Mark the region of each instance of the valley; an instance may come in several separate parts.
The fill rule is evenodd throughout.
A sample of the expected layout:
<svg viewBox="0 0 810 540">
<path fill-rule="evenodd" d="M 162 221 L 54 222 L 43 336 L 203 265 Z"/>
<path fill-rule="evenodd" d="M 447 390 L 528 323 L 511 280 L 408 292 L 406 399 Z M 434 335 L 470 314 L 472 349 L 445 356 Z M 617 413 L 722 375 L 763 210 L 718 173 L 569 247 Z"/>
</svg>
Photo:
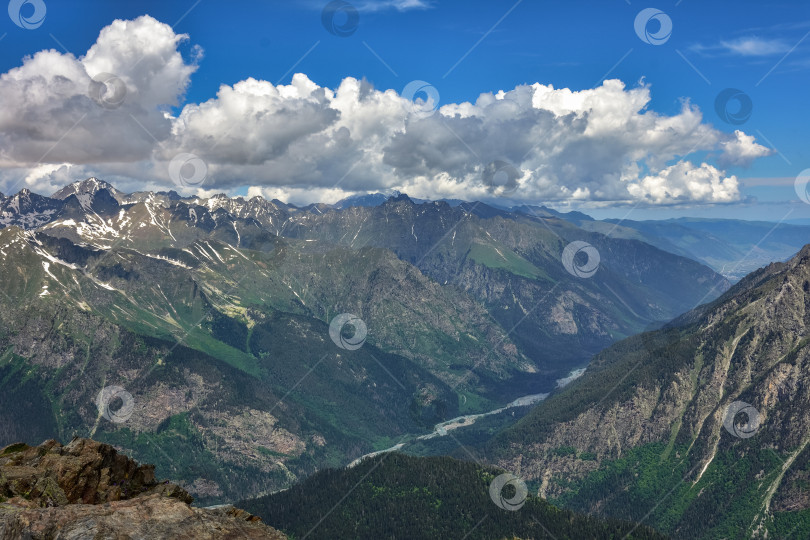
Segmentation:
<svg viewBox="0 0 810 540">
<path fill-rule="evenodd" d="M 440 422 L 433 427 L 433 431 L 396 444 L 392 447 L 376 451 L 362 456 L 349 463 L 349 467 L 355 466 L 368 457 L 374 457 L 387 452 L 398 451 L 408 451 L 407 445 L 414 442 L 431 440 L 437 437 L 445 437 L 452 431 L 463 428 L 465 432 L 480 419 L 489 416 L 498 415 L 510 409 L 517 408 L 521 409 L 521 413 L 516 419 L 515 412 L 511 410 L 511 418 L 504 417 L 496 424 L 498 429 L 504 429 L 528 412 L 529 408 L 535 405 L 548 397 L 550 393 L 542 393 L 523 396 L 516 399 L 502 407 L 486 412 L 461 416 Z M 585 368 L 579 368 L 571 372 L 568 376 L 556 381 L 556 388 L 561 388 L 585 374 Z"/>
<path fill-rule="evenodd" d="M 641 369 L 612 368 L 610 350 L 641 341 L 642 349 L 626 358 L 657 350 L 660 332 L 667 340 L 676 330 L 637 333 L 679 315 L 692 302 L 725 297 L 746 286 L 744 280 L 727 292 L 730 281 L 699 263 L 639 241 L 600 235 L 554 216 L 527 215 L 479 205 L 414 202 L 402 194 L 369 207 L 302 209 L 260 199 L 185 198 L 165 193 L 124 194 L 102 181 L 93 179 L 73 184 L 50 199 L 23 192 L 5 207 L 0 239 L 3 275 L 0 377 L 7 391 L 0 404 L 7 412 L 0 426 L 0 443 L 35 438 L 94 437 L 153 464 L 205 506 L 282 492 L 325 467 L 355 467 L 388 454 L 486 456 L 485 460 L 521 474 L 539 494 L 560 505 L 593 514 L 606 484 L 593 484 L 590 475 L 645 463 L 649 452 L 660 452 L 663 460 L 690 454 L 682 433 L 699 429 L 673 413 L 688 414 L 690 397 L 679 396 L 652 433 L 604 443 L 599 432 L 544 435 L 561 402 L 565 418 L 584 407 L 583 388 L 595 395 L 624 369 L 629 375 L 608 398 L 628 399 L 629 382 L 655 368 L 643 359 Z M 582 279 L 564 267 L 563 244 L 584 238 L 601 255 L 594 277 Z M 102 388 L 113 388 L 130 402 L 106 413 L 96 405 Z M 696 385 L 704 377 L 705 361 L 678 376 Z M 600 511 L 607 517 L 640 521 L 644 515 L 616 512 L 607 507 Z M 779 506 L 781 481 L 773 481 L 766 504 Z M 697 462 L 711 478 L 718 458 Z M 514 458 L 515 441 L 534 441 Z M 665 390 L 656 388 L 633 399 L 649 400 Z M 660 427 L 675 422 L 680 427 L 666 437 Z M 686 321 L 706 311 L 704 307 L 680 317 Z M 671 463 L 673 474 L 686 473 L 679 461 Z M 571 477 L 561 484 L 555 469 Z M 621 434 L 637 423 L 614 428 Z M 784 455 L 792 464 L 800 455 Z"/>
<path fill-rule="evenodd" d="M 424 435 L 416 436 L 412 441 L 422 441 L 445 436 L 450 432 L 457 429 L 470 427 L 479 419 L 487 416 L 496 415 L 509 409 L 516 407 L 529 407 L 541 401 L 546 398 L 549 394 L 535 394 L 519 398 L 503 407 L 488 412 L 461 416 L 447 420 L 435 425 L 432 432 Z M 357 465 L 365 459 L 377 456 L 384 453 L 403 450 L 408 442 L 401 442 L 389 448 L 373 452 L 362 456 L 351 462 L 347 467 L 353 467 Z"/>
</svg>

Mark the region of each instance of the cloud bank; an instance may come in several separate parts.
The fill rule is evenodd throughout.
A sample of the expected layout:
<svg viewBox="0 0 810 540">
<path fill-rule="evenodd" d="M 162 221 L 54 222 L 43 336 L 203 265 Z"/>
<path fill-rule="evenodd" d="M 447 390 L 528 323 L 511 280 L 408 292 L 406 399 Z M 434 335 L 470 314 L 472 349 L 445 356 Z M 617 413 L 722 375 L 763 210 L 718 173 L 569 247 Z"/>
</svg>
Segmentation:
<svg viewBox="0 0 810 540">
<path fill-rule="evenodd" d="M 693 203 L 722 203 L 740 200 L 737 177 L 724 173 L 725 166 L 744 166 L 771 152 L 742 131 L 729 134 L 704 123 L 701 111 L 685 100 L 677 114 L 669 116 L 650 111 L 651 88 L 642 82 L 630 89 L 620 80 L 607 80 L 595 89 L 576 91 L 538 83 L 481 95 L 473 102 L 441 103 L 441 88 L 424 87 L 415 97 L 401 91 L 375 89 L 369 82 L 348 77 L 335 90 L 320 86 L 303 74 L 296 74 L 288 86 L 250 78 L 219 89 L 216 96 L 202 103 L 182 103 L 202 51 L 195 50 L 192 59 L 184 59 L 177 47 L 188 38 L 147 15 L 131 21 L 116 21 L 102 30 L 96 43 L 80 58 L 53 50 L 41 51 L 0 77 L 0 180 L 6 192 L 23 187 L 46 190 L 92 174 L 118 183 L 124 189 L 176 188 L 166 169 L 178 153 L 192 153 L 207 163 L 207 176 L 199 189 L 229 191 L 248 188 L 250 193 L 291 200 L 337 199 L 351 193 L 397 189 L 418 197 L 480 199 L 503 195 L 505 190 L 482 174 L 493 162 L 508 163 L 515 173 L 508 196 L 517 200 L 659 205 Z M 125 86 L 124 100 L 101 105 L 93 98 L 94 76 L 113 73 Z M 107 84 L 100 93 L 111 97 L 117 87 Z M 171 115 L 172 107 L 183 105 L 178 114 Z M 698 163 L 689 159 L 696 154 L 704 157 Z"/>
</svg>

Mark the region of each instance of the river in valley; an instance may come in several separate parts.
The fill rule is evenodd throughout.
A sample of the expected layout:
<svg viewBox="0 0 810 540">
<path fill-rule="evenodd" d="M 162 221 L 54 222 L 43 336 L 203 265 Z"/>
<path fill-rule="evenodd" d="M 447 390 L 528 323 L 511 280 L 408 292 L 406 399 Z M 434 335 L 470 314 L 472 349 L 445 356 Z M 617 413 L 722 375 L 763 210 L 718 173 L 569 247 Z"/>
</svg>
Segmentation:
<svg viewBox="0 0 810 540">
<path fill-rule="evenodd" d="M 358 464 L 364 459 L 385 453 L 400 450 L 408 443 L 445 436 L 451 431 L 463 427 L 471 426 L 480 418 L 501 413 L 511 408 L 533 405 L 545 399 L 550 393 L 539 393 L 524 396 L 516 399 L 504 406 L 484 413 L 465 415 L 441 422 L 435 425 L 433 431 L 430 433 L 414 437 L 406 442 L 399 443 L 389 448 L 369 453 L 362 456 L 351 462 L 347 467 L 352 467 Z M 557 387 L 561 388 L 584 374 L 586 368 L 581 368 L 572 371 L 568 376 L 557 380 Z"/>
</svg>

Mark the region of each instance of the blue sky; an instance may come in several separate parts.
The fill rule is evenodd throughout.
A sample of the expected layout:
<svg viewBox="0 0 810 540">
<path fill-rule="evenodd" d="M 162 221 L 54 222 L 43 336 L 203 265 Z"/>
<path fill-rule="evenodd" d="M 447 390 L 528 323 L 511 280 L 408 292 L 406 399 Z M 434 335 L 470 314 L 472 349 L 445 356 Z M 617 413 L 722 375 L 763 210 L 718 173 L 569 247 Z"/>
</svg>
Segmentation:
<svg viewBox="0 0 810 540">
<path fill-rule="evenodd" d="M 221 84 L 233 85 L 250 77 L 287 85 L 298 71 L 320 86 L 336 89 L 346 77 L 368 80 L 376 89 L 401 91 L 412 80 L 429 81 L 441 95 L 440 104 L 474 101 L 481 93 L 510 90 L 519 85 L 537 83 L 576 91 L 592 88 L 604 79 L 620 79 L 631 88 L 642 79 L 649 87 L 651 99 L 647 107 L 662 115 L 678 115 L 684 98 L 701 109 L 704 123 L 729 134 L 738 128 L 775 152 L 744 166 L 733 164 L 724 167 L 725 174 L 739 177 L 742 199 L 757 197 L 758 203 L 653 207 L 642 205 L 634 210 L 632 218 L 702 215 L 780 219 L 793 207 L 789 220 L 810 217 L 810 205 L 799 203 L 792 183 L 797 174 L 810 166 L 808 86 L 810 63 L 810 2 L 699 2 L 692 0 L 640 3 L 636 1 L 562 2 L 498 2 L 403 0 L 354 2 L 360 22 L 351 36 L 339 37 L 327 32 L 320 19 L 325 2 L 215 1 L 130 2 L 86 1 L 60 2 L 50 0 L 44 24 L 32 31 L 19 28 L 7 17 L 0 22 L 1 73 L 19 66 L 24 56 L 51 48 L 80 57 L 96 42 L 100 30 L 116 19 L 134 19 L 146 13 L 190 37 L 178 49 L 190 63 L 198 45 L 204 52 L 181 104 L 171 109 L 177 115 L 184 103 L 201 103 L 215 97 Z M 644 43 L 634 31 L 634 19 L 641 10 L 653 6 L 672 20 L 672 33 L 664 45 Z M 737 88 L 749 97 L 753 106 L 750 118 L 735 126 L 723 121 L 715 110 L 715 98 L 725 88 Z M 609 206 L 589 211 L 596 215 L 624 216 L 627 206 Z M 647 27 L 654 34 L 657 22 Z M 693 159 L 703 159 L 698 149 Z"/>
</svg>

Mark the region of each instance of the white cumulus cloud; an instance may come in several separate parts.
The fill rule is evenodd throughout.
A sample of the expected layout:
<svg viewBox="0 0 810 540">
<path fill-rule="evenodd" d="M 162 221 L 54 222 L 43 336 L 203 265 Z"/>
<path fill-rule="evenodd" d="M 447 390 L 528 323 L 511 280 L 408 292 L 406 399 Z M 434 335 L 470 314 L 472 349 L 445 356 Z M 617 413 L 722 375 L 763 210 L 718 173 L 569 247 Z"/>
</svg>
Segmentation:
<svg viewBox="0 0 810 540">
<path fill-rule="evenodd" d="M 81 58 L 51 50 L 38 53 L 0 77 L 0 181 L 8 189 L 12 178 L 22 178 L 29 186 L 61 183 L 70 174 L 92 174 L 119 183 L 122 189 L 173 188 L 166 165 L 179 153 L 193 153 L 206 162 L 208 175 L 199 190 L 248 188 L 253 193 L 297 199 L 336 199 L 349 193 L 396 189 L 419 197 L 477 199 L 497 196 L 499 187 L 487 184 L 483 172 L 494 162 L 511 164 L 517 188 L 510 195 L 523 201 L 663 204 L 732 202 L 740 199 L 737 178 L 722 171 L 724 166 L 745 166 L 771 152 L 744 132 L 726 133 L 705 122 L 700 109 L 684 99 L 678 112 L 667 116 L 650 109 L 651 87 L 643 82 L 629 88 L 620 80 L 605 80 L 600 87 L 578 91 L 537 83 L 479 95 L 473 102 L 441 103 L 433 115 L 423 114 L 396 90 L 378 90 L 368 81 L 347 77 L 334 89 L 321 86 L 302 73 L 296 74 L 287 86 L 252 78 L 220 87 L 215 97 L 201 103 L 181 102 L 202 53 L 192 49 L 192 58 L 186 61 L 177 48 L 189 37 L 146 15 L 131 21 L 116 21 L 102 30 L 96 43 Z M 102 108 L 88 95 L 92 76 L 112 72 L 126 85 L 126 96 L 119 108 Z M 693 154 L 706 155 L 699 164 L 690 161 Z M 177 115 L 168 112 L 175 105 L 183 105 Z"/>
<path fill-rule="evenodd" d="M 96 42 L 85 55 L 79 58 L 52 50 L 45 50 L 24 59 L 21 66 L 0 75 L 0 157 L 0 166 L 11 167 L 41 162 L 56 163 L 93 164 L 111 162 L 130 162 L 150 158 L 156 140 L 169 136 L 172 122 L 163 111 L 166 107 L 178 104 L 178 98 L 185 90 L 197 65 L 185 63 L 176 46 L 188 36 L 175 34 L 170 27 L 148 16 L 129 21 L 117 20 L 102 30 Z M 94 101 L 90 90 L 93 77 L 103 73 L 116 75 L 125 86 L 125 94 L 118 108 L 104 108 Z"/>
</svg>

